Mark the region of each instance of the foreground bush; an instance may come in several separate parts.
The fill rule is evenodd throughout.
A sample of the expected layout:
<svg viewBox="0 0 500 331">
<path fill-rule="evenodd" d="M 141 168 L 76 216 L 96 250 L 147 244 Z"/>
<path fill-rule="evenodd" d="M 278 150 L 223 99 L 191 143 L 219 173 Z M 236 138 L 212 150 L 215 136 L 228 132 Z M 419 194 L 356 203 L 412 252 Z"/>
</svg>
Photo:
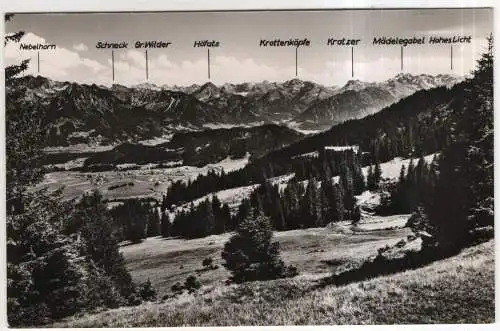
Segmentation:
<svg viewBox="0 0 500 331">
<path fill-rule="evenodd" d="M 198 290 L 201 286 L 201 284 L 197 278 L 196 277 L 196 276 L 191 275 L 187 277 L 184 283 L 184 287 L 189 293 L 193 293 Z"/>
<path fill-rule="evenodd" d="M 143 283 L 141 287 L 139 292 L 140 296 L 143 300 L 150 301 L 155 301 L 157 297 L 157 293 L 155 289 L 153 287 L 149 279 L 147 281 Z"/>
</svg>

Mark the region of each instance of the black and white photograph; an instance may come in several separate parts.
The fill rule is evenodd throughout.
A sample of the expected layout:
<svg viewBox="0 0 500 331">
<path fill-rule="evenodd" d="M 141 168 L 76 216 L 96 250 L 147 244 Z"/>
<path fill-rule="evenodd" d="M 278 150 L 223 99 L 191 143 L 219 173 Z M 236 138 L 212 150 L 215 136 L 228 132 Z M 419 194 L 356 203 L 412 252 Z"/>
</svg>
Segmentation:
<svg viewBox="0 0 500 331">
<path fill-rule="evenodd" d="M 57 328 L 439 324 L 490 324 L 495 322 L 493 64 L 495 50 L 493 8 L 359 8 L 355 9 L 72 12 L 16 12 L 4 14 L 5 172 L 5 257 L 6 318 L 9 328 Z"/>
</svg>

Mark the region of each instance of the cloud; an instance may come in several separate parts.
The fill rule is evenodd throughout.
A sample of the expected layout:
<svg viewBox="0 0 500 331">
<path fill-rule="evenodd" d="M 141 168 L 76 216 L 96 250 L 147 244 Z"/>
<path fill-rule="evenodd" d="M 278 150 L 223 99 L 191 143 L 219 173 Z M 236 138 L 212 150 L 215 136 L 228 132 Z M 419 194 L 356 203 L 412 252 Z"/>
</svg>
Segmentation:
<svg viewBox="0 0 500 331">
<path fill-rule="evenodd" d="M 120 53 L 119 58 L 125 61 L 131 61 L 133 65 L 137 67 L 144 68 L 146 67 L 146 63 L 145 52 L 143 51 L 134 50 L 130 50 L 121 54 Z"/>
<path fill-rule="evenodd" d="M 73 44 L 73 49 L 77 51 L 87 51 L 88 49 L 88 48 L 85 44 L 81 43 L 78 44 L 74 45 Z"/>
<path fill-rule="evenodd" d="M 83 58 L 82 61 L 83 65 L 84 65 L 89 68 L 94 72 L 97 72 L 106 69 L 107 67 L 98 62 L 97 61 L 85 58 Z"/>
<path fill-rule="evenodd" d="M 47 77 L 58 80 L 110 85 L 114 83 L 133 85 L 148 81 L 160 85 L 189 85 L 208 81 L 208 64 L 205 56 L 188 60 L 173 60 L 165 53 L 152 51 L 148 52 L 149 79 L 146 81 L 146 60 L 144 51 L 135 49 L 115 51 L 115 81 L 112 80 L 111 58 L 102 63 L 90 57 L 84 57 L 74 50 L 75 46 L 71 49 L 59 47 L 55 50 L 40 51 L 40 74 Z M 365 81 L 382 81 L 394 76 L 400 72 L 400 47 L 366 47 L 357 49 L 354 54 L 354 77 L 351 76 L 351 49 L 337 50 L 333 59 L 298 63 L 298 78 L 312 81 L 326 85 L 343 85 L 348 79 L 359 79 Z M 404 72 L 436 74 L 442 73 L 467 74 L 474 64 L 473 60 L 482 49 L 485 42 L 481 39 L 473 40 L 473 44 L 454 46 L 453 72 L 450 68 L 450 45 L 407 47 L 404 52 Z M 248 57 L 243 58 L 220 54 L 212 57 L 210 69 L 212 82 L 218 85 L 230 82 L 286 81 L 295 77 L 295 65 L 278 63 L 273 64 Z M 21 51 L 17 43 L 9 43 L 5 49 L 6 64 L 18 63 L 24 58 L 32 58 L 28 74 L 37 74 L 37 51 Z M 46 43 L 46 39 L 29 32 L 21 41 L 29 44 Z"/>
<path fill-rule="evenodd" d="M 47 77 L 58 80 L 90 81 L 94 78 L 88 75 L 89 71 L 95 74 L 106 69 L 106 66 L 92 59 L 81 57 L 78 52 L 61 47 L 58 47 L 54 50 L 39 50 L 40 64 L 40 72 L 38 72 L 38 51 L 34 50 L 20 50 L 20 43 L 9 43 L 5 49 L 5 56 L 7 65 L 18 63 L 24 59 L 31 59 L 27 74 L 40 74 Z M 21 43 L 34 44 L 51 44 L 43 38 L 32 33 L 28 33 L 21 39 Z"/>
<path fill-rule="evenodd" d="M 295 67 L 283 67 L 279 68 L 263 64 L 256 63 L 253 59 L 247 58 L 241 60 L 234 57 L 218 55 L 213 58 L 210 66 L 211 78 L 210 80 L 216 84 L 222 84 L 228 82 L 236 82 L 261 81 L 265 80 L 274 81 L 281 81 L 293 78 L 293 75 L 295 71 Z M 208 63 L 205 57 L 190 61 L 186 60 L 178 62 L 171 61 L 167 55 L 163 54 L 155 56 L 149 52 L 149 60 L 148 64 L 149 72 L 149 81 L 158 85 L 190 85 L 194 83 L 202 83 L 208 81 Z M 146 82 L 146 73 L 145 56 L 144 51 L 130 50 L 120 54 L 115 62 L 115 78 L 120 84 L 131 85 Z"/>
</svg>

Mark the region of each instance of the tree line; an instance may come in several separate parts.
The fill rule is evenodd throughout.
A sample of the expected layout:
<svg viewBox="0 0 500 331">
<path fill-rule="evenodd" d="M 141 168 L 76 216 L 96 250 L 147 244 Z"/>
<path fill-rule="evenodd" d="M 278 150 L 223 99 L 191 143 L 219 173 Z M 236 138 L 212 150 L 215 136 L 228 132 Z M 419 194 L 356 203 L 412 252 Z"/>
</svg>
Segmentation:
<svg viewBox="0 0 500 331">
<path fill-rule="evenodd" d="M 220 202 L 215 194 L 211 199 L 207 198 L 195 206 L 193 202 L 178 212 L 172 223 L 171 235 L 190 238 L 222 233 L 235 230 L 242 221 L 254 214 L 260 214 L 269 217 L 274 230 L 285 230 L 324 226 L 331 222 L 347 220 L 359 221 L 360 211 L 354 196 L 364 192 L 366 184 L 357 153 L 351 150 L 337 152 L 338 163 L 332 162 L 323 159 L 321 170 L 310 173 L 310 179 L 302 181 L 296 176 L 289 181 L 284 189 L 280 190 L 279 185 L 267 180 L 253 191 L 248 198 L 243 199 L 234 215 L 231 215 L 229 206 Z M 335 184 L 332 174 L 339 173 L 339 180 Z M 164 202 L 162 208 L 164 215 L 168 211 Z M 333 164 L 337 165 L 334 173 L 329 166 Z M 380 175 L 377 180 L 380 181 Z"/>
<path fill-rule="evenodd" d="M 27 69 L 29 59 L 18 64 L 5 67 L 6 101 L 6 216 L 7 258 L 7 313 L 9 325 L 13 327 L 36 325 L 42 325 L 73 314 L 97 309 L 139 304 L 142 300 L 151 298 L 151 291 L 143 291 L 148 284 L 135 284 L 125 266 L 125 262 L 118 249 L 118 239 L 114 230 L 112 217 L 98 192 L 86 194 L 78 201 L 63 201 L 60 190 L 49 194 L 46 189 L 28 190 L 43 178 L 42 149 L 45 145 L 43 125 L 46 114 L 37 104 L 23 102 L 27 87 L 19 88 L 15 82 L 17 77 Z M 25 32 L 6 34 L 5 43 L 19 42 Z M 13 18 L 10 14 L 5 16 L 6 22 Z"/>
<path fill-rule="evenodd" d="M 350 120 L 338 125 L 323 133 L 305 138 L 284 148 L 271 152 L 253 161 L 242 169 L 226 173 L 213 171 L 186 183 L 180 181 L 173 183 L 167 193 L 165 201 L 168 206 L 181 204 L 203 196 L 209 193 L 231 188 L 255 184 L 262 184 L 265 180 L 293 172 L 298 178 L 306 179 L 312 176 L 321 177 L 320 173 L 324 171 L 323 167 L 324 159 L 329 163 L 335 162 L 335 153 L 329 153 L 324 146 L 358 146 L 362 167 L 391 160 L 396 157 L 408 158 L 435 153 L 449 145 L 454 140 L 449 127 L 458 120 L 457 113 L 448 110 L 459 106 L 465 92 L 466 83 L 459 83 L 451 88 L 439 87 L 428 90 L 421 90 L 373 115 L 357 120 Z M 317 157 L 299 157 L 303 154 L 317 153 Z M 331 176 L 337 175 L 335 166 L 330 166 Z"/>
<path fill-rule="evenodd" d="M 467 79 L 463 85 L 465 93 L 459 96 L 451 109 L 452 113 L 443 114 L 459 120 L 450 122 L 452 135 L 439 155 L 428 164 L 421 156 L 415 166 L 413 160 L 409 162 L 407 170 L 403 164 L 398 180 L 394 183 L 381 183 L 379 177 L 380 172 L 378 164 L 368 169 L 367 188 L 378 190 L 384 193 L 381 208 L 395 212 L 414 212 L 407 224 L 423 239 L 421 252 L 408 252 L 403 259 L 387 260 L 379 254 L 375 259 L 343 274 L 348 279 L 361 280 L 368 276 L 403 270 L 455 254 L 463 247 L 492 238 L 494 234 L 494 169 L 493 140 L 494 136 L 493 123 L 493 37 L 489 36 L 487 49 L 478 62 L 472 78 Z M 245 219 L 238 228 L 236 233 L 226 244 L 222 253 L 226 268 L 232 272 L 231 280 L 238 282 L 260 279 L 273 279 L 293 276 L 297 274 L 297 269 L 292 266 L 286 266 L 279 256 L 279 244 L 272 241 L 271 220 L 260 212 L 255 212 Z M 309 183 L 311 188 L 316 187 L 312 179 Z M 273 199 L 266 194 L 267 203 Z M 335 276 L 337 283 L 341 278 Z M 294 188 L 292 184 L 287 187 Z"/>
<path fill-rule="evenodd" d="M 359 221 L 361 214 L 360 208 L 356 204 L 355 196 L 360 194 L 366 189 L 377 190 L 381 181 L 381 168 L 379 163 L 369 167 L 367 179 L 361 169 L 360 154 L 351 150 L 334 152 L 336 163 L 331 157 L 320 158 L 322 167 L 312 167 L 309 179 L 301 180 L 295 176 L 280 190 L 279 185 L 267 180 L 253 191 L 248 198 L 243 199 L 233 216 L 228 203 L 222 203 L 215 194 L 197 203 L 192 202 L 177 209 L 174 218 L 170 219 L 165 196 L 160 204 L 135 198 L 126 200 L 122 204 L 112 208 L 110 212 L 114 220 L 116 236 L 122 240 L 137 242 L 145 238 L 155 236 L 193 238 L 197 238 L 236 230 L 239 224 L 253 214 L 261 214 L 269 218 L 273 228 L 278 231 L 313 227 L 321 227 L 333 222 L 348 220 L 355 222 Z M 333 173 L 339 174 L 337 181 L 332 177 Z M 335 171 L 331 170 L 331 166 L 336 166 Z"/>
<path fill-rule="evenodd" d="M 194 200 L 210 193 L 232 188 L 256 184 L 264 184 L 268 179 L 287 174 L 293 173 L 298 180 L 306 180 L 313 177 L 318 178 L 327 178 L 339 175 L 344 162 L 354 162 L 345 158 L 356 158 L 356 162 L 365 165 L 364 154 L 360 149 L 352 155 L 346 156 L 347 154 L 342 151 L 331 151 L 322 149 L 317 152 L 317 156 L 312 157 L 300 156 L 289 159 L 285 162 L 271 162 L 267 159 L 260 159 L 253 162 L 242 169 L 237 170 L 227 173 L 223 169 L 219 172 L 212 170 L 208 171 L 207 174 L 200 174 L 196 179 L 185 182 L 181 180 L 172 183 L 167 190 L 162 202 L 162 208 L 170 208 Z"/>
<path fill-rule="evenodd" d="M 411 158 L 407 167 L 403 164 L 400 169 L 400 173 L 397 181 L 383 184 L 381 188 L 381 204 L 376 211 L 382 214 L 406 214 L 414 212 L 419 205 L 427 205 L 431 204 L 434 197 L 435 189 L 439 174 L 439 154 L 436 154 L 430 163 L 426 162 L 423 156 L 420 157 L 415 166 L 415 161 Z"/>
<path fill-rule="evenodd" d="M 488 49 L 478 62 L 472 77 L 451 89 L 441 88 L 419 92 L 366 119 L 346 122 L 324 134 L 318 135 L 258 160 L 242 170 L 229 174 L 212 173 L 183 187 L 179 184 L 171 190 L 158 210 L 157 206 L 132 200 L 109 211 L 98 192 L 87 193 L 78 201 L 62 201 L 60 192 L 50 193 L 44 190 L 27 191 L 42 178 L 41 158 L 44 134 L 41 125 L 44 115 L 36 105 L 22 102 L 25 91 L 13 88 L 15 77 L 27 69 L 27 61 L 5 68 L 6 88 L 6 157 L 7 305 L 9 324 L 13 326 L 39 325 L 80 312 L 140 303 L 141 299 L 155 296 L 149 284 L 134 284 L 118 249 L 119 240 L 139 241 L 142 237 L 158 234 L 166 236 L 177 235 L 189 237 L 237 229 L 237 234 L 226 245 L 223 256 L 236 281 L 242 281 L 291 275 L 297 273 L 279 259 L 278 246 L 271 241 L 272 228 L 280 230 L 324 225 L 331 221 L 358 220 L 360 212 L 353 197 L 367 188 L 381 187 L 378 162 L 384 162 L 398 156 L 412 156 L 440 152 L 439 158 L 429 164 L 421 160 L 402 170 L 399 180 L 389 191 L 388 206 L 397 212 L 417 210 L 418 218 L 416 229 L 424 229 L 431 237 L 423 247 L 450 254 L 475 241 L 487 228 L 491 237 L 494 224 L 493 189 L 493 39 L 489 38 Z M 327 142 L 336 145 L 358 144 L 362 149 L 370 152 L 365 160 L 349 151 L 339 162 L 327 158 L 304 162 L 304 171 L 293 169 L 296 176 L 283 191 L 267 179 L 290 172 L 290 157 L 316 150 Z M 260 183 L 259 188 L 239 206 L 236 216 L 231 216 L 227 206 L 213 199 L 206 200 L 170 221 L 165 207 L 226 188 L 241 186 L 241 183 Z M 266 245 L 247 254 L 233 255 L 243 241 L 248 250 L 256 243 L 261 232 Z M 360 169 L 364 161 L 373 164 L 366 182 Z M 18 42 L 24 33 L 7 34 L 5 42 Z M 254 259 L 262 255 L 268 258 L 254 268 Z M 195 231 L 187 232 L 185 224 L 190 224 Z M 256 223 L 259 230 L 255 238 L 253 229 Z M 330 178 L 339 175 L 338 184 Z M 308 180 L 305 188 L 300 179 Z"/>
<path fill-rule="evenodd" d="M 165 195 L 160 205 L 137 199 L 128 199 L 122 204 L 111 209 L 116 228 L 116 235 L 123 240 L 135 242 L 151 236 L 194 238 L 234 231 L 241 222 L 253 214 L 260 214 L 269 217 L 274 230 L 285 230 L 324 226 L 331 222 L 336 222 L 346 220 L 359 221 L 361 215 L 354 196 L 361 194 L 369 185 L 372 190 L 377 188 L 381 179 L 380 163 L 373 166 L 373 175 L 369 169 L 367 181 L 361 169 L 360 153 L 349 150 L 335 152 L 319 158 L 308 174 L 310 177 L 304 180 L 295 176 L 287 183 L 286 187 L 280 190 L 279 185 L 267 179 L 253 191 L 248 198 L 243 199 L 233 216 L 228 203 L 222 203 L 218 197 L 214 195 L 196 203 L 192 201 L 187 205 L 177 208 L 175 217 L 170 221 L 167 199 Z M 334 180 L 333 174 L 338 174 L 338 180 Z M 308 160 L 305 164 L 312 164 Z"/>
<path fill-rule="evenodd" d="M 462 84 L 464 93 L 458 94 L 451 107 L 451 111 L 440 115 L 448 117 L 450 136 L 439 155 L 429 164 L 421 157 L 415 166 L 411 161 L 407 169 L 402 167 L 398 181 L 388 189 L 388 194 L 383 200 L 383 208 L 387 208 L 391 212 L 414 212 L 409 224 L 416 232 L 425 234 L 424 249 L 435 254 L 448 255 L 456 253 L 460 249 L 473 243 L 493 237 L 494 229 L 494 150 L 493 140 L 494 136 L 493 117 L 493 37 L 489 36 L 487 50 L 478 61 L 472 76 Z"/>
</svg>

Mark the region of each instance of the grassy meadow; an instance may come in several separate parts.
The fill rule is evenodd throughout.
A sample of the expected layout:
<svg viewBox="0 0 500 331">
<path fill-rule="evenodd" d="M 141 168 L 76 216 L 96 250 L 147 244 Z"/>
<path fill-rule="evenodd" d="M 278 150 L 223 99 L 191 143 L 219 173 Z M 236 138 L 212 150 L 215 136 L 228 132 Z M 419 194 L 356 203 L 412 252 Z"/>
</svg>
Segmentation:
<svg viewBox="0 0 500 331">
<path fill-rule="evenodd" d="M 377 249 L 386 245 L 392 245 L 405 238 L 412 232 L 407 228 L 402 227 L 409 215 L 399 215 L 395 221 L 394 216 L 379 218 L 375 221 L 368 223 L 363 223 L 353 230 L 348 222 L 332 227 L 275 232 L 275 239 L 280 243 L 281 255 L 286 262 L 296 266 L 301 274 L 305 275 L 326 276 L 332 272 L 340 265 L 346 262 L 363 260 L 377 252 Z M 176 282 L 182 282 L 190 275 L 197 275 L 202 285 L 211 285 L 225 281 L 229 277 L 229 273 L 222 265 L 221 253 L 224 244 L 232 234 L 227 233 L 220 235 L 214 235 L 203 238 L 189 240 L 157 237 L 145 239 L 141 244 L 124 245 L 121 250 L 126 260 L 128 269 L 135 281 L 143 282 L 149 279 L 158 292 L 160 299 L 163 295 L 171 293 L 169 288 Z M 365 227 L 373 227 L 380 223 L 381 219 L 393 226 L 398 219 L 401 226 L 388 229 L 364 230 Z M 202 262 L 205 257 L 211 257 L 219 269 L 207 271 L 203 271 Z"/>
<path fill-rule="evenodd" d="M 220 251 L 230 234 L 226 234 L 191 240 L 151 238 L 137 245 L 126 245 L 121 248 L 133 277 L 137 282 L 149 279 L 159 292 L 159 300 L 134 307 L 127 307 L 69 318 L 52 326 L 59 327 L 136 327 L 191 326 L 281 325 L 342 324 L 471 323 L 489 323 L 494 321 L 494 244 L 492 240 L 483 244 L 463 250 L 459 255 L 433 263 L 422 268 L 341 286 L 325 285 L 324 280 L 339 266 L 345 263 L 364 260 L 376 254 L 378 248 L 394 244 L 410 235 L 410 230 L 402 227 L 367 229 L 381 223 L 379 219 L 358 228 L 342 225 L 334 227 L 276 232 L 274 238 L 280 242 L 283 259 L 299 268 L 300 275 L 294 278 L 262 282 L 225 285 L 229 273 L 220 265 Z M 203 288 L 191 295 L 186 292 L 179 296 L 162 300 L 162 295 L 170 293 L 170 286 L 178 281 L 183 282 L 187 276 L 197 274 Z M 212 257 L 219 269 L 202 272 L 201 262 L 206 257 Z M 403 214 L 400 218 L 400 225 L 407 217 Z M 394 216 L 386 224 L 394 225 Z"/>
</svg>

